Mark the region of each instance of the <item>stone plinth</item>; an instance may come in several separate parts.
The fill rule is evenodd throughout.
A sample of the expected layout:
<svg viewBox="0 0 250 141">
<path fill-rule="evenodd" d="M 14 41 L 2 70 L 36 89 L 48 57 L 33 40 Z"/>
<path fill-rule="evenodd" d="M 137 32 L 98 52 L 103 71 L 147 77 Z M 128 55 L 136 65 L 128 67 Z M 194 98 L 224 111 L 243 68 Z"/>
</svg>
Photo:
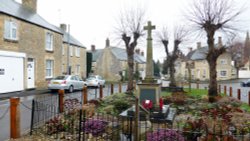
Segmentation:
<svg viewBox="0 0 250 141">
<path fill-rule="evenodd" d="M 140 103 L 145 100 L 150 100 L 154 103 L 152 104 L 155 105 L 159 106 L 159 102 L 161 90 L 161 85 L 156 83 L 140 83 L 142 84 L 137 84 L 138 86 L 139 99 L 139 103 Z"/>
</svg>

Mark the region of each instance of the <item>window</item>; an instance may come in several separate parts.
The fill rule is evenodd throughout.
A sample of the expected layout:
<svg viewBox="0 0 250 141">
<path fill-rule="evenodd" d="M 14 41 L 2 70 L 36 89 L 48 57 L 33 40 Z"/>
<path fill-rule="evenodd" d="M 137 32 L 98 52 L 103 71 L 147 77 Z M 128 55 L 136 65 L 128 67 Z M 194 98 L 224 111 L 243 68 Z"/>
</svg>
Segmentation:
<svg viewBox="0 0 250 141">
<path fill-rule="evenodd" d="M 226 77 L 227 75 L 227 71 L 223 70 L 224 71 L 220 71 L 220 76 L 222 77 Z"/>
<path fill-rule="evenodd" d="M 76 74 L 78 74 L 79 76 L 80 72 L 80 65 L 76 65 Z"/>
<path fill-rule="evenodd" d="M 8 21 L 6 20 L 4 24 L 5 28 L 4 26 L 4 37 L 5 39 L 14 40 L 18 40 L 17 35 L 17 24 L 16 23 L 12 21 Z"/>
<path fill-rule="evenodd" d="M 54 61 L 52 60 L 46 60 L 46 78 L 52 78 L 53 76 L 53 71 Z"/>
<path fill-rule="evenodd" d="M 46 50 L 51 51 L 53 51 L 53 35 L 51 33 L 47 32 L 46 35 Z"/>
<path fill-rule="evenodd" d="M 75 49 L 75 55 L 78 57 L 80 57 L 80 49 L 81 48 L 77 47 Z"/>
<path fill-rule="evenodd" d="M 204 68 L 203 73 L 203 78 L 206 78 L 206 70 Z"/>
<path fill-rule="evenodd" d="M 65 53 L 64 46 L 62 44 L 62 55 L 66 54 Z"/>
<path fill-rule="evenodd" d="M 70 51 L 70 56 L 73 56 L 73 46 L 70 46 L 69 53 Z"/>
<path fill-rule="evenodd" d="M 227 60 L 223 59 L 221 59 L 220 62 L 222 65 L 226 65 L 227 64 Z"/>
</svg>

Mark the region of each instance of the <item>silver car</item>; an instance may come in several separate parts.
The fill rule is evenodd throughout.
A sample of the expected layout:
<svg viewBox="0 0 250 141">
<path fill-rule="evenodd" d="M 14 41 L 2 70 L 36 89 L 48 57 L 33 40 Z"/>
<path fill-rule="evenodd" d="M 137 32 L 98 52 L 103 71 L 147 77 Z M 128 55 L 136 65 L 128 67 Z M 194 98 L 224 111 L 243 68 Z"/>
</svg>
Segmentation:
<svg viewBox="0 0 250 141">
<path fill-rule="evenodd" d="M 88 77 L 86 81 L 87 86 L 100 87 L 101 84 L 104 88 L 105 84 L 105 80 L 100 76 L 98 75 L 95 75 Z"/>
<path fill-rule="evenodd" d="M 53 90 L 51 91 L 56 90 L 62 89 L 65 90 L 69 90 L 67 91 L 71 93 L 75 90 L 82 90 L 83 88 L 86 84 L 87 83 L 83 81 L 79 76 L 75 75 L 61 75 L 63 76 L 58 76 L 52 79 L 48 82 L 48 89 Z"/>
</svg>

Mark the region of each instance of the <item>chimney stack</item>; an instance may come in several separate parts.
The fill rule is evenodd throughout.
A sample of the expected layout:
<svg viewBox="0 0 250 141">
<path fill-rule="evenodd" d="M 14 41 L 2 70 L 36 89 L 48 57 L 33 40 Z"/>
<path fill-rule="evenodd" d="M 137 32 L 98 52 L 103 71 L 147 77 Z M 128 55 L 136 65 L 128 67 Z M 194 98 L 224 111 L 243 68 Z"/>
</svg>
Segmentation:
<svg viewBox="0 0 250 141">
<path fill-rule="evenodd" d="M 136 49 L 135 52 L 135 53 L 140 54 L 140 49 Z"/>
<path fill-rule="evenodd" d="M 106 40 L 106 47 L 110 47 L 110 41 L 108 37 Z"/>
<path fill-rule="evenodd" d="M 23 5 L 29 9 L 36 13 L 37 11 L 37 0 L 22 0 L 22 5 Z"/>
<path fill-rule="evenodd" d="M 189 47 L 189 52 L 193 51 L 192 50 L 192 47 Z"/>
<path fill-rule="evenodd" d="M 65 33 L 67 29 L 67 25 L 65 24 L 60 24 L 60 27 Z"/>
<path fill-rule="evenodd" d="M 222 41 L 222 37 L 218 37 L 218 47 L 221 48 L 223 46 Z"/>
<path fill-rule="evenodd" d="M 95 46 L 96 45 L 91 45 L 91 51 L 94 52 L 96 51 Z"/>
<path fill-rule="evenodd" d="M 201 42 L 197 42 L 197 49 L 200 49 L 201 47 Z"/>
<path fill-rule="evenodd" d="M 144 56 L 144 51 L 141 51 L 141 56 Z"/>
</svg>

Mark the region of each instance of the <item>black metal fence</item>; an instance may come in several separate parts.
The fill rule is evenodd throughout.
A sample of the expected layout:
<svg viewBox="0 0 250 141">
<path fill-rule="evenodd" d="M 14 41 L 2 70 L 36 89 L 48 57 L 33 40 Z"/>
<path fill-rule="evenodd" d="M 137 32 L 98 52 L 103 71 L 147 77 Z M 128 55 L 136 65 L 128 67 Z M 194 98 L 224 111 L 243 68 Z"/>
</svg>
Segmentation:
<svg viewBox="0 0 250 141">
<path fill-rule="evenodd" d="M 58 107 L 49 104 L 42 101 L 33 101 L 32 108 L 33 117 L 32 119 L 31 134 L 41 136 L 56 140 L 89 141 L 87 140 L 96 141 L 134 141 L 139 138 L 139 140 L 152 141 L 218 141 L 222 140 L 229 141 L 250 141 L 250 126 L 248 125 L 240 127 L 240 128 L 233 125 L 226 130 L 219 130 L 223 128 L 218 124 L 218 127 L 214 126 L 212 130 L 207 127 L 206 123 L 199 127 L 189 130 L 187 130 L 191 128 L 183 128 L 189 126 L 178 126 L 173 128 L 173 126 L 164 120 L 149 117 L 140 117 L 139 126 L 135 125 L 135 120 L 133 116 L 127 116 L 123 117 L 97 113 L 93 114 L 89 114 L 86 110 L 82 110 L 82 106 L 79 100 L 71 97 L 71 99 L 65 99 L 70 103 L 66 109 L 63 113 L 58 113 Z M 139 136 L 135 138 L 135 133 L 138 128 Z"/>
</svg>

